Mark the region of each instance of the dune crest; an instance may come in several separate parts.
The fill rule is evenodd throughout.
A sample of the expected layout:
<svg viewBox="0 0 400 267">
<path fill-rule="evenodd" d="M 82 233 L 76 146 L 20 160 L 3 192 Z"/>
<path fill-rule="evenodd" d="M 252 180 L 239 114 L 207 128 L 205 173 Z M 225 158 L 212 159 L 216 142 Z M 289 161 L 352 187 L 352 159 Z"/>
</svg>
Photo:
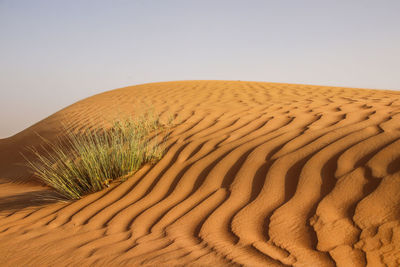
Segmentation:
<svg viewBox="0 0 400 267">
<path fill-rule="evenodd" d="M 89 265 L 202 266 L 367 266 L 399 266 L 400 260 L 400 92 L 379 90 L 237 81 L 183 81 L 146 84 L 118 89 L 87 98 L 56 113 L 14 136 L 0 141 L 0 261 L 7 266 L 21 266 L 31 264 L 38 266 Z M 134 113 L 139 106 L 152 106 L 165 120 L 172 114 L 177 125 L 169 135 L 167 154 L 155 166 L 145 166 L 126 181 L 74 202 L 62 203 L 55 201 L 52 191 L 34 182 L 25 168 L 20 153 L 27 146 L 38 146 L 41 142 L 36 133 L 52 141 L 60 132 L 62 124 L 74 131 L 93 128 L 122 113 Z"/>
</svg>

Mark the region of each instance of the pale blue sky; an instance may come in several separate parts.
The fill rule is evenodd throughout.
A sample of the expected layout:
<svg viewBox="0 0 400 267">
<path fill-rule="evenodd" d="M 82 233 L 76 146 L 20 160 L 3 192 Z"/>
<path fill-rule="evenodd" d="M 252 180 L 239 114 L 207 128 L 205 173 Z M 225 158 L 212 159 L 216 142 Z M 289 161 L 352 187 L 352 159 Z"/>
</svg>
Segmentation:
<svg viewBox="0 0 400 267">
<path fill-rule="evenodd" d="M 400 89 L 400 1 L 336 0 L 279 0 L 124 0 L 103 1 L 75 0 L 0 0 L 0 138 L 12 135 L 66 106 L 93 94 L 115 88 L 148 82 L 196 79 L 248 80 L 389 89 Z"/>
</svg>

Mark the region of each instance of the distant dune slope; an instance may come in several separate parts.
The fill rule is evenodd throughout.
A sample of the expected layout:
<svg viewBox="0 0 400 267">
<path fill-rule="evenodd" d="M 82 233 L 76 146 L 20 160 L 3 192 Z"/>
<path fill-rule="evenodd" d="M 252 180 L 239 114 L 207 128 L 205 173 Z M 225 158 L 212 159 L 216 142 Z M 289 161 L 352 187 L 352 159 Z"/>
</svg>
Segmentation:
<svg viewBox="0 0 400 267">
<path fill-rule="evenodd" d="M 109 91 L 80 101 L 54 114 L 11 138 L 0 140 L 0 265 L 10 266 L 119 265 L 174 266 L 288 266 L 400 266 L 400 93 L 392 91 L 235 81 L 183 81 L 146 84 Z M 165 119 L 172 113 L 177 124 L 168 140 L 168 152 L 157 165 L 144 167 L 125 182 L 71 203 L 53 203 L 51 190 L 34 183 L 24 166 L 20 152 L 27 146 L 39 146 L 41 141 L 37 134 L 53 141 L 63 125 L 75 131 L 96 127 L 121 114 L 131 114 L 152 106 Z"/>
</svg>

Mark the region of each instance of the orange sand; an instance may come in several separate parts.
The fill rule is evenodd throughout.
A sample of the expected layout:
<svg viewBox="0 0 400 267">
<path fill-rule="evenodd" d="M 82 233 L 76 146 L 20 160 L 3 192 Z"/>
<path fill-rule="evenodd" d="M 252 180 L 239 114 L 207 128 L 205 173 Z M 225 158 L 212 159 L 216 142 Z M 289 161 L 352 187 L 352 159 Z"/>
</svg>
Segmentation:
<svg viewBox="0 0 400 267">
<path fill-rule="evenodd" d="M 139 85 L 106 92 L 75 103 L 10 138 L 0 140 L 0 266 L 45 266 L 86 265 L 109 266 L 123 265 L 172 266 L 221 266 L 230 265 L 261 266 L 366 266 L 400 266 L 400 92 L 254 82 L 226 81 L 185 81 Z M 62 123 L 77 131 L 90 127 L 95 127 L 119 113 L 132 113 L 136 106 L 152 105 L 164 118 L 173 113 L 177 124 L 168 141 L 169 149 L 163 159 L 154 166 L 145 166 L 128 180 L 75 202 L 65 203 L 54 202 L 52 191 L 35 183 L 21 164 L 23 160 L 19 153 L 27 146 L 36 146 L 41 143 L 35 132 L 49 139 L 56 138 Z"/>
</svg>

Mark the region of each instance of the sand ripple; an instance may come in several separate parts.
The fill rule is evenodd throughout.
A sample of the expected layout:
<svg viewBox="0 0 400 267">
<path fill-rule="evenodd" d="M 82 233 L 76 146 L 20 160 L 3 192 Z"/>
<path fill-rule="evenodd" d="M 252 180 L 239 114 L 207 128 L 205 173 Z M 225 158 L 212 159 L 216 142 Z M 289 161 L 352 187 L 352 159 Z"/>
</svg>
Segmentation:
<svg viewBox="0 0 400 267">
<path fill-rule="evenodd" d="M 32 264 L 36 266 L 80 264 L 84 265 L 215 266 L 234 265 L 257 266 L 382 266 L 400 266 L 400 92 L 254 82 L 212 81 L 188 81 L 148 84 L 114 90 L 83 100 L 60 111 L 11 138 L 0 140 L 0 261 L 11 266 Z M 58 203 L 51 200 L 51 192 L 45 188 L 27 184 L 15 185 L 15 181 L 29 182 L 30 178 L 23 167 L 14 164 L 22 162 L 18 153 L 24 146 L 40 144 L 35 132 L 51 139 L 55 137 L 62 122 L 77 131 L 103 123 L 107 116 L 116 116 L 150 104 L 165 118 L 172 114 L 178 124 L 171 132 L 168 141 L 168 152 L 157 165 L 144 167 L 125 182 L 72 203 Z"/>
</svg>

